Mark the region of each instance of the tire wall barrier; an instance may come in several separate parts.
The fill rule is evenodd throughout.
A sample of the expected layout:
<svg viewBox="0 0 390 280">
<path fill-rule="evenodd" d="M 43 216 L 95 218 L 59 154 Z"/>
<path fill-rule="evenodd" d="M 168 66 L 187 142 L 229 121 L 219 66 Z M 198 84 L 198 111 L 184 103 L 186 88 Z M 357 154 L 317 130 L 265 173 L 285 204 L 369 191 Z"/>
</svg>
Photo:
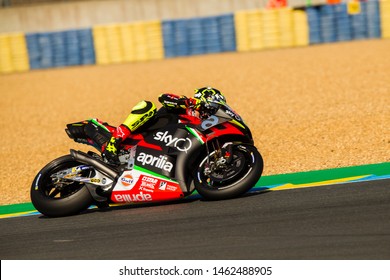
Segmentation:
<svg viewBox="0 0 390 280">
<path fill-rule="evenodd" d="M 41 69 L 58 67 L 82 65 L 95 64 L 95 53 L 91 29 L 82 29 L 78 30 L 70 30 L 59 32 L 52 32 L 34 33 L 26 34 L 27 47 L 29 55 L 29 64 L 31 69 Z"/>
<path fill-rule="evenodd" d="M 236 52 L 255 51 L 267 49 L 299 47 L 317 44 L 376 38 L 390 38 L 390 0 L 369 0 L 364 2 L 353 2 L 317 5 L 315 1 L 306 1 L 306 5 L 297 9 L 291 8 L 256 9 L 242 10 L 222 15 L 181 19 L 167 20 L 142 21 L 126 23 L 95 25 L 90 28 L 31 33 L 0 33 L 0 74 L 5 74 L 40 69 L 84 65 L 100 65 L 157 60 L 167 58 L 225 52 Z"/>
<path fill-rule="evenodd" d="M 106 64 L 130 62 L 144 61 L 162 59 L 164 58 L 161 21 L 149 21 L 147 22 L 140 22 L 128 24 L 118 24 L 97 26 L 93 27 L 93 34 L 96 56 L 96 64 L 102 65 Z"/>
<path fill-rule="evenodd" d="M 249 51 L 275 48 L 301 46 L 305 46 L 309 44 L 308 37 L 308 32 L 309 28 L 306 13 L 302 10 L 294 10 L 290 8 L 279 8 L 281 9 L 258 10 L 235 12 L 235 23 L 237 42 L 237 51 Z"/>
<path fill-rule="evenodd" d="M 236 46 L 234 22 L 234 18 L 232 14 L 212 17 L 197 18 L 181 20 L 163 21 L 162 25 L 165 57 L 169 58 L 171 57 L 216 53 L 236 50 Z"/>
<path fill-rule="evenodd" d="M 4 73 L 21 72 L 27 71 L 30 69 L 29 62 L 29 56 L 27 47 L 25 34 L 21 33 L 14 33 L 10 34 L 0 34 L 0 74 Z"/>
<path fill-rule="evenodd" d="M 380 18 L 381 30 L 382 38 L 390 38 L 390 0 L 385 0 L 387 1 L 383 1 L 379 2 L 380 14 Z"/>
</svg>

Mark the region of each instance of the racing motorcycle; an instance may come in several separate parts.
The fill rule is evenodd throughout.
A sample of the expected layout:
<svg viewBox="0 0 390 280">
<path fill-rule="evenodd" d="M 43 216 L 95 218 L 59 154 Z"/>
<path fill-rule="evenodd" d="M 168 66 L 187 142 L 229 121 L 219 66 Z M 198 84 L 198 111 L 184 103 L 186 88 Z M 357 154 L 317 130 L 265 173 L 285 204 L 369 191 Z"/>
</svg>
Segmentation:
<svg viewBox="0 0 390 280">
<path fill-rule="evenodd" d="M 207 118 L 203 119 L 187 114 L 180 115 L 171 113 L 165 108 L 159 109 L 154 117 L 137 130 L 128 138 L 122 142 L 118 154 L 119 161 L 114 164 L 106 159 L 102 154 L 89 151 L 87 153 L 71 149 L 70 154 L 57 158 L 46 165 L 36 176 L 31 187 L 31 200 L 36 210 L 49 217 L 58 217 L 78 214 L 93 205 L 102 208 L 114 204 L 159 202 L 182 199 L 196 192 L 205 200 L 219 200 L 237 197 L 251 189 L 259 180 L 263 171 L 263 158 L 255 147 L 251 132 L 240 116 L 229 105 L 212 103 L 214 110 Z M 96 119 L 67 124 L 66 134 L 76 142 L 93 146 L 100 152 L 103 146 L 110 139 L 115 127 Z"/>
</svg>

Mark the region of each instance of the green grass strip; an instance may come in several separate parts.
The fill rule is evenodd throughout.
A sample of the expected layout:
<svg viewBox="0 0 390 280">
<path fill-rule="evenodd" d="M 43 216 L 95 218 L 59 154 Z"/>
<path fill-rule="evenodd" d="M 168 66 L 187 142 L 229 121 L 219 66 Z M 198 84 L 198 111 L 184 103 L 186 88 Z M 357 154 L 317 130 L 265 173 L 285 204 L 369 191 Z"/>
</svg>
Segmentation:
<svg viewBox="0 0 390 280">
<path fill-rule="evenodd" d="M 17 213 L 31 211 L 36 211 L 36 210 L 32 204 L 33 203 L 21 203 L 23 204 L 6 205 L 0 206 L 0 215 L 3 215 Z"/>
<path fill-rule="evenodd" d="M 305 184 L 324 181 L 333 180 L 350 177 L 365 175 L 375 175 L 379 176 L 386 175 L 390 175 L 390 162 L 386 162 L 384 163 L 348 167 L 346 167 L 313 171 L 294 173 L 283 174 L 264 176 L 260 179 L 256 186 L 267 186 L 283 184 Z"/>
<path fill-rule="evenodd" d="M 261 187 L 286 184 L 305 184 L 338 179 L 357 176 L 368 175 L 375 175 L 377 176 L 390 175 L 390 162 L 384 162 L 384 163 L 365 165 L 339 168 L 322 170 L 304 172 L 283 174 L 275 175 L 263 176 L 256 185 L 256 187 Z M 6 205 L 0 206 L 0 215 L 4 215 L 31 211 L 35 211 L 35 209 L 31 203 L 21 203 L 23 204 Z"/>
</svg>

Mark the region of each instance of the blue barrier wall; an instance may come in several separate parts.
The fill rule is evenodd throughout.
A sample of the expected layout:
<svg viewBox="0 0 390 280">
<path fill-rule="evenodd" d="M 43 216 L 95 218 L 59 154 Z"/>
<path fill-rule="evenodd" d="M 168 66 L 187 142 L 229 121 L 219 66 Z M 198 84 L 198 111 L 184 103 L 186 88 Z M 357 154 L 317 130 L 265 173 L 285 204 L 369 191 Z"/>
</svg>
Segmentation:
<svg viewBox="0 0 390 280">
<path fill-rule="evenodd" d="M 328 5 L 324 5 L 319 7 L 320 27 L 321 41 L 325 43 L 334 42 L 338 41 L 337 40 L 336 20 L 335 19 L 334 6 Z"/>
<path fill-rule="evenodd" d="M 234 18 L 233 14 L 214 17 L 195 18 L 191 19 L 181 20 L 163 21 L 162 25 L 164 45 L 165 57 L 172 57 L 213 53 L 232 51 L 236 51 L 235 33 L 234 24 Z"/>
<path fill-rule="evenodd" d="M 219 28 L 220 27 L 219 31 L 221 35 L 221 45 L 222 51 L 227 52 L 236 51 L 236 35 L 235 30 L 234 15 L 226 15 L 218 17 Z"/>
<path fill-rule="evenodd" d="M 367 37 L 370 38 L 380 38 L 381 36 L 381 24 L 379 2 L 377 1 L 370 1 L 363 4 L 367 5 L 366 6 L 367 26 Z"/>
<path fill-rule="evenodd" d="M 81 30 L 69 30 L 60 32 L 38 33 L 31 33 L 26 35 L 27 45 L 29 56 L 30 69 L 36 69 L 69 66 L 93 64 L 95 63 L 95 56 L 94 47 L 91 29 L 83 29 Z"/>
<path fill-rule="evenodd" d="M 360 13 L 354 14 L 348 14 L 347 4 L 343 3 L 335 5 L 325 5 L 317 7 L 308 7 L 306 10 L 308 16 L 310 44 L 327 43 L 332 42 L 364 39 L 371 38 L 380 38 L 381 36 L 379 1 L 370 1 L 368 2 L 360 2 Z"/>
<path fill-rule="evenodd" d="M 359 14 L 351 15 L 351 23 L 352 39 L 357 40 L 367 38 L 367 31 L 366 12 L 366 7 L 365 3 L 361 3 L 361 11 Z"/>
<path fill-rule="evenodd" d="M 335 19 L 335 26 L 337 31 L 336 38 L 337 36 L 337 41 L 347 41 L 352 40 L 352 33 L 351 28 L 350 17 L 347 12 L 347 6 L 346 2 L 341 4 L 337 5 L 334 6 Z"/>
<path fill-rule="evenodd" d="M 309 30 L 309 40 L 310 44 L 315 44 L 322 43 L 321 28 L 320 13 L 318 8 L 314 7 L 308 7 L 306 10 L 308 20 Z"/>
</svg>

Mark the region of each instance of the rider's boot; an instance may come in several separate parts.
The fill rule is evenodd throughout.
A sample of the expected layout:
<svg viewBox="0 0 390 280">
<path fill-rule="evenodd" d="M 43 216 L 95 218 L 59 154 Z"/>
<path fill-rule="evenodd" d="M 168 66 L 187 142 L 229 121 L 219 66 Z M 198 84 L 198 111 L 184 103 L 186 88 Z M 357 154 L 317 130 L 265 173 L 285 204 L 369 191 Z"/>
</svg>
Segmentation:
<svg viewBox="0 0 390 280">
<path fill-rule="evenodd" d="M 102 151 L 102 147 L 106 145 L 106 143 L 110 140 L 111 136 L 111 133 L 107 131 L 108 130 L 104 128 L 104 123 L 103 123 L 97 119 L 95 119 L 84 126 L 83 125 L 84 131 L 84 133 L 91 139 L 92 139 L 99 149 L 100 148 Z"/>
<path fill-rule="evenodd" d="M 130 136 L 131 132 L 129 128 L 123 124 L 121 124 L 121 125 L 117 127 L 112 136 L 105 146 L 102 147 L 103 156 L 111 163 L 116 164 L 120 164 L 118 156 L 119 147 L 122 141 L 128 137 Z"/>
</svg>

